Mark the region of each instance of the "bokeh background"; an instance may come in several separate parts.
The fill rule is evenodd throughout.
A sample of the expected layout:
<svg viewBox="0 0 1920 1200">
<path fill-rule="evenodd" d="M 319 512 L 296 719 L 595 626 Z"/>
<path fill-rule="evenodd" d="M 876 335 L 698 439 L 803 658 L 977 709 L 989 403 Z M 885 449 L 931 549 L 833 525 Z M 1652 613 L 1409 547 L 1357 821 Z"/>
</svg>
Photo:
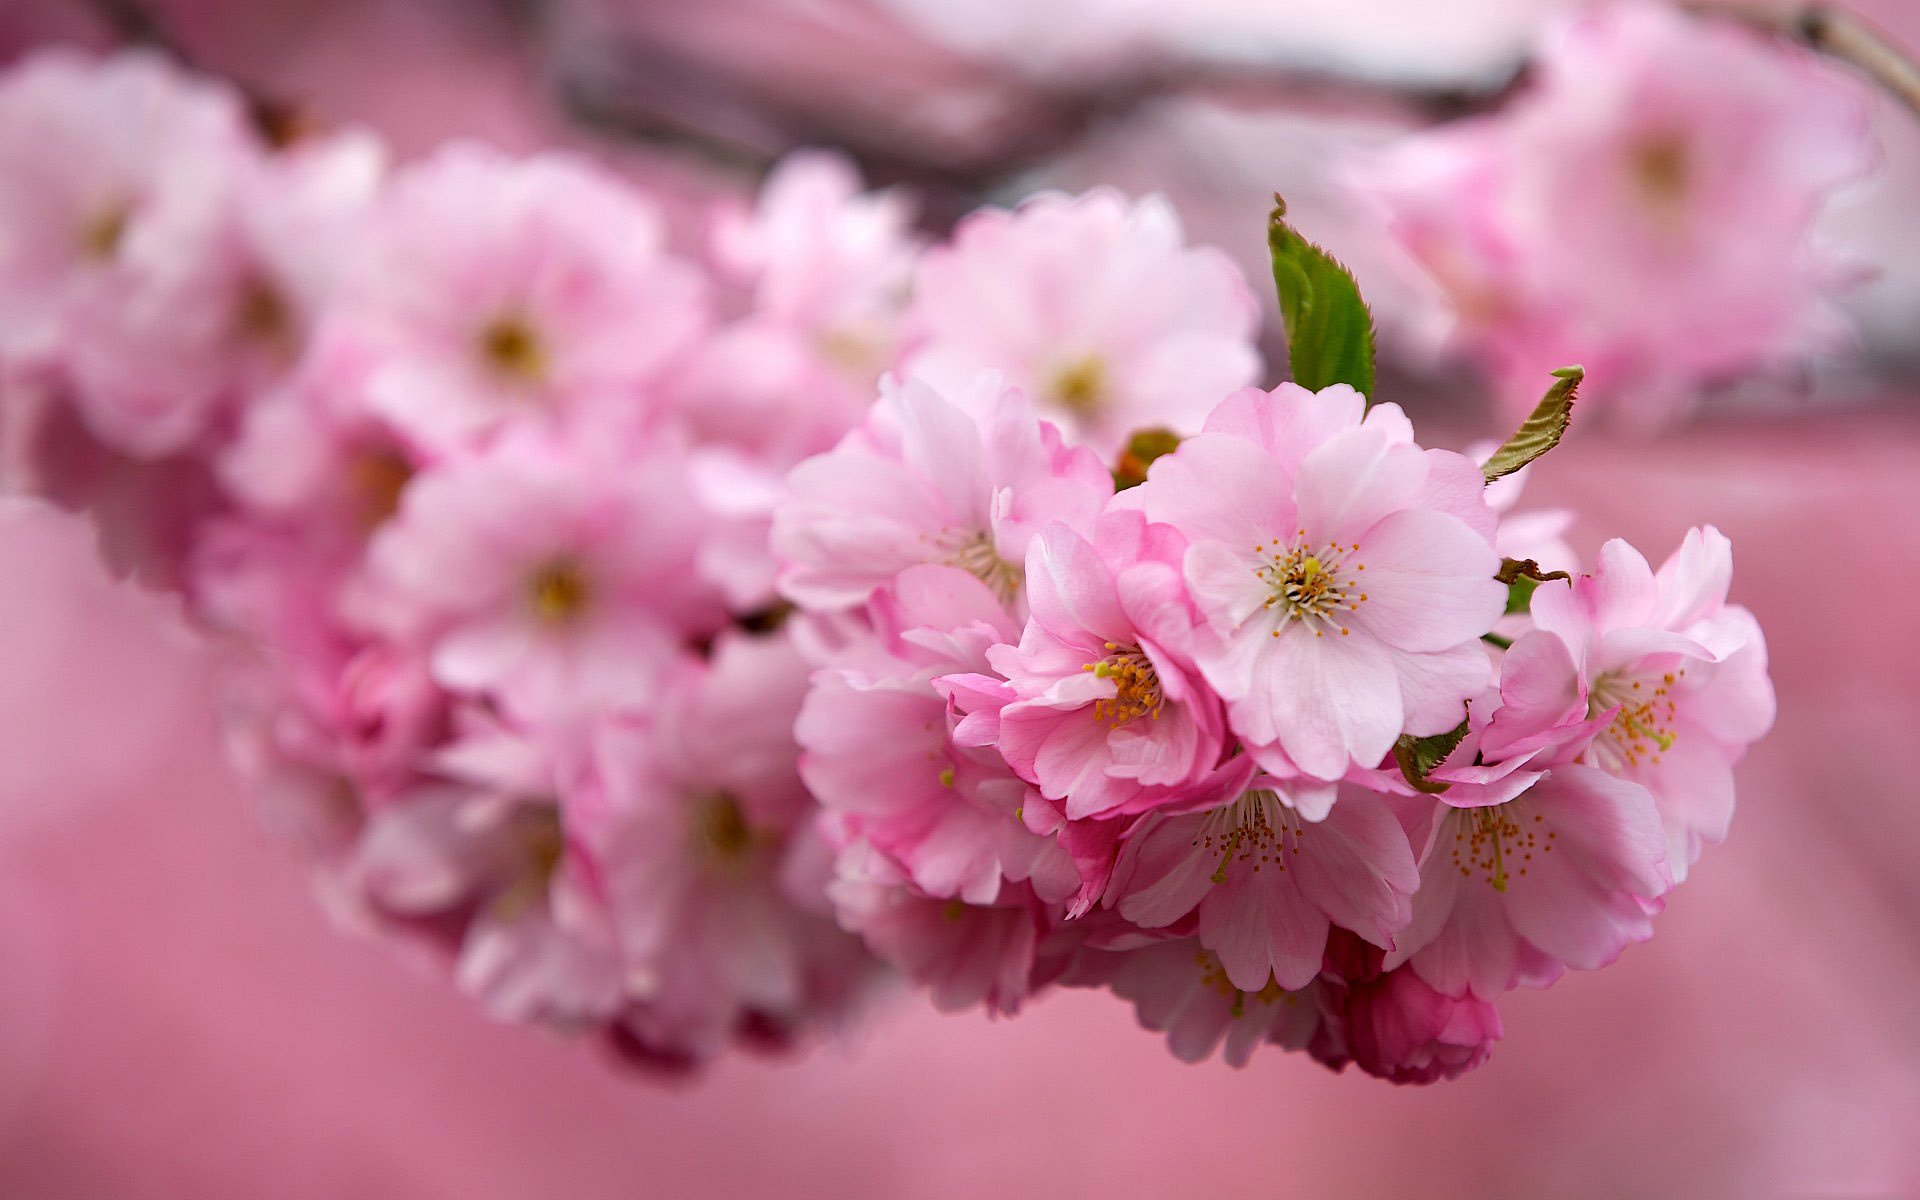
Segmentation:
<svg viewBox="0 0 1920 1200">
<path fill-rule="evenodd" d="M 1725 397 L 1701 419 L 1654 442 L 1575 435 L 1539 473 L 1531 500 L 1580 508 L 1579 549 L 1617 532 L 1659 557 L 1692 523 L 1717 523 L 1739 548 L 1735 599 L 1755 609 L 1771 640 L 1780 723 L 1743 764 L 1735 834 L 1670 901 L 1656 938 L 1613 967 L 1503 1002 L 1508 1031 L 1490 1066 L 1450 1086 L 1403 1090 L 1270 1053 L 1243 1070 L 1181 1064 L 1104 994 L 1058 993 L 1011 1022 L 938 1015 L 902 996 L 854 1040 L 793 1061 L 731 1057 L 702 1079 L 673 1085 L 628 1073 L 594 1048 L 492 1023 L 443 984 L 331 931 L 293 860 L 270 843 L 222 759 L 211 709 L 212 657 L 165 600 L 106 577 L 84 521 L 26 501 L 0 501 L 0 1197 L 64 1198 L 920 1197 L 1169 1195 L 1707 1197 L 1920 1196 L 1920 670 L 1920 238 L 1920 122 L 1883 110 L 1884 177 L 1837 208 L 1824 231 L 1882 268 L 1849 302 L 1862 331 L 1859 351 L 1758 396 Z M 1048 183 L 1169 191 L 1198 239 L 1224 245 L 1257 271 L 1268 195 L 1285 189 L 1301 226 L 1354 258 L 1364 283 L 1388 289 L 1320 164 L 1460 91 L 1497 85 L 1552 4 L 1544 0 L 1187 2 L 943 0 L 157 0 L 146 7 L 200 64 L 386 136 L 404 157 L 465 134 L 517 149 L 580 145 L 680 197 L 741 185 L 737 166 L 796 141 L 851 143 L 879 175 L 921 185 L 930 218 Z M 1141 47 L 1168 47 L 1287 87 L 1138 103 L 1124 98 Z M 1391 382 L 1434 441 L 1492 433 L 1468 378 L 1404 365 Z M 111 42 L 99 10 L 72 0 L 2 0 L 0 60 L 49 41 Z M 1909 43 L 1920 42 L 1920 3 L 1882 0 L 1859 8 Z M 1097 113 L 1044 111 L 1066 80 L 1075 94 L 1122 95 Z"/>
</svg>

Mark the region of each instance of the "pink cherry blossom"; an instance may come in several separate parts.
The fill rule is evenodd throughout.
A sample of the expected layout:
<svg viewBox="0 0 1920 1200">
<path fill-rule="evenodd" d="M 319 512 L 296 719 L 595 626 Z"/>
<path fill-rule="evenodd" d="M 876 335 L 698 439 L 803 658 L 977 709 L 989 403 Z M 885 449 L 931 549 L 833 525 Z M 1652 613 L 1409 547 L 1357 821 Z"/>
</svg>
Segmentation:
<svg viewBox="0 0 1920 1200">
<path fill-rule="evenodd" d="M 342 297 L 336 319 L 350 323 L 381 355 L 368 387 L 377 408 L 415 436 L 441 446 L 466 444 L 504 423 L 581 420 L 632 426 L 666 373 L 691 346 L 705 325 L 704 281 L 694 267 L 664 252 L 662 219 L 644 198 L 587 162 L 557 154 L 518 161 L 474 145 L 457 145 L 397 174 L 373 218 L 363 262 Z"/>
<path fill-rule="evenodd" d="M 1040 963 L 1041 947 L 1053 926 L 1058 906 L 1044 905 L 1025 884 L 1003 887 L 989 904 L 931 897 L 908 880 L 889 855 L 880 854 L 865 842 L 854 840 L 841 852 L 830 889 L 842 927 L 859 933 L 871 950 L 913 983 L 926 989 L 933 1004 L 944 1012 L 980 1006 L 997 1015 L 1013 1015 L 1063 962 Z"/>
<path fill-rule="evenodd" d="M 642 722 L 604 727 L 598 742 L 602 815 L 610 824 L 605 884 L 621 947 L 630 1003 L 620 1018 L 629 1034 L 656 1052 L 703 1059 L 717 1053 L 746 1022 L 792 1031 L 834 1017 L 856 999 L 871 968 L 857 940 L 837 928 L 827 911 L 826 878 L 807 875 L 800 846 L 810 834 L 815 807 L 797 775 L 793 725 L 809 671 L 784 637 L 725 635 L 707 662 L 684 658 L 661 683 L 654 709 Z"/>
<path fill-rule="evenodd" d="M 1409 920 L 1409 897 L 1420 882 L 1405 831 L 1387 807 L 1357 793 L 1333 805 L 1322 820 L 1309 823 L 1291 806 L 1278 780 L 1255 778 L 1243 794 L 1223 806 L 1183 815 L 1148 814 L 1128 833 L 1104 901 L 1126 919 L 1147 928 L 1167 928 L 1196 913 L 1199 944 L 1217 955 L 1228 980 L 1242 992 L 1259 993 L 1271 983 L 1291 991 L 1305 987 L 1319 972 L 1330 928 L 1337 925 L 1383 948 Z"/>
<path fill-rule="evenodd" d="M 398 515 L 379 530 L 368 547 L 366 582 L 353 607 L 360 620 L 389 636 L 427 647 L 434 677 L 450 689 L 492 695 L 519 709 L 545 712 L 607 704 L 644 706 L 657 678 L 683 640 L 714 629 L 724 615 L 693 569 L 699 530 L 687 518 L 685 476 L 669 446 L 657 446 L 644 459 L 610 461 L 599 447 L 529 436 L 510 439 L 486 454 L 431 469 L 408 484 Z"/>
<path fill-rule="evenodd" d="M 954 703 L 934 685 L 944 676 L 982 674 L 988 647 L 1011 640 L 1014 631 L 995 594 L 981 581 L 954 567 L 927 565 L 907 569 L 872 605 L 881 643 L 860 665 L 822 670 L 816 677 L 796 723 L 803 779 L 843 830 L 842 841 L 862 840 L 890 859 L 927 896 L 991 904 L 1005 884 L 1031 882 L 1045 901 L 1061 900 L 1078 890 L 1080 881 L 1070 858 L 1053 839 L 1034 833 L 1018 818 L 1032 791 L 991 747 L 977 748 L 956 740 Z"/>
<path fill-rule="evenodd" d="M 455 927 L 456 977 L 461 987 L 502 1020 L 541 1020 L 565 1026 L 604 1020 L 620 1003 L 621 978 L 612 927 L 598 888 L 593 849 L 569 824 L 551 790 L 542 796 L 444 786 L 427 788 L 373 811 L 351 867 L 354 885 L 376 911 L 393 919 L 427 921 L 470 910 L 472 915 Z"/>
<path fill-rule="evenodd" d="M 1491 543 L 1495 516 L 1484 502 L 1480 469 L 1459 454 L 1419 448 L 1397 406 L 1373 406 L 1342 384 L 1314 395 L 1289 383 L 1270 393 L 1243 390 L 1214 410 L 1203 433 L 1154 463 L 1148 481 L 1119 498 L 1186 536 L 1185 578 L 1204 623 L 1193 652 L 1205 680 L 1227 701 L 1229 725 L 1268 770 L 1331 780 L 1380 761 L 1400 734 L 1431 735 L 1459 724 L 1466 699 L 1485 687 L 1490 669 L 1479 641 L 1504 610 L 1505 588 L 1492 578 L 1500 563 Z"/>
<path fill-rule="evenodd" d="M 248 407 L 233 442 L 217 458 L 218 475 L 227 492 L 251 518 L 294 529 L 316 557 L 357 557 L 370 535 L 397 512 L 404 492 L 413 475 L 432 460 L 430 452 L 369 406 L 367 386 L 375 359 L 364 343 L 338 332 L 325 337 L 306 354 L 296 374 Z"/>
<path fill-rule="evenodd" d="M 1031 615 L 1018 645 L 990 650 L 989 661 L 1010 685 L 1014 700 L 999 709 L 995 743 L 1014 770 L 1075 819 L 1138 803 L 1145 793 L 1164 794 L 1205 777 L 1221 758 L 1223 723 L 1218 700 L 1201 681 L 1187 653 L 1193 618 L 1178 571 L 1186 544 L 1170 527 L 1148 525 L 1138 511 L 1120 510 L 1103 520 L 1092 543 L 1062 524 L 1048 527 L 1031 545 L 1026 566 Z"/>
<path fill-rule="evenodd" d="M 1088 532 L 1112 491 L 1111 475 L 1090 451 L 1065 446 L 1054 426 L 1035 418 L 1025 400 L 990 373 L 971 380 L 964 397 L 940 392 L 918 380 L 883 382 L 881 399 L 866 422 L 831 452 L 801 463 L 790 475 L 791 499 L 775 514 L 772 545 L 785 564 L 779 581 L 783 594 L 804 608 L 841 609 L 856 607 L 901 571 L 920 563 L 943 563 L 973 574 L 1005 605 L 1018 599 L 1028 547 L 1039 530 L 1055 520 Z"/>
<path fill-rule="evenodd" d="M 1142 1027 L 1167 1034 L 1167 1045 L 1176 1058 L 1188 1063 L 1205 1061 L 1218 1049 L 1229 1066 L 1244 1067 L 1259 1046 L 1270 1043 L 1289 1049 L 1303 1049 L 1312 1041 L 1322 1022 L 1318 982 L 1291 992 L 1272 982 L 1252 992 L 1235 986 L 1217 956 L 1191 937 L 1160 941 L 1118 956 L 1109 985 L 1117 996 L 1132 1003 Z"/>
<path fill-rule="evenodd" d="M 1536 398 L 1546 371 L 1579 361 L 1590 371 L 1584 399 L 1630 422 L 1645 425 L 1673 419 L 1712 383 L 1791 364 L 1846 335 L 1824 299 L 1847 275 L 1810 237 L 1813 221 L 1838 188 L 1867 174 L 1877 158 L 1862 97 L 1851 84 L 1801 50 L 1739 27 L 1644 2 L 1601 7 L 1562 22 L 1544 39 L 1529 88 L 1495 115 L 1410 136 L 1361 173 L 1365 191 L 1385 203 L 1392 228 L 1437 281 L 1456 322 L 1456 339 L 1490 367 L 1507 402 L 1521 411 Z"/>
<path fill-rule="evenodd" d="M 97 61 L 66 51 L 47 51 L 25 62 L 0 85 L 0 289 L 0 356 L 9 371 L 52 372 L 71 382 L 70 398 L 91 432 L 117 450 L 146 459 L 172 453 L 198 439 L 228 395 L 228 344 L 238 275 L 223 242 L 241 176 L 259 151 L 247 134 L 237 95 L 184 73 L 155 54 L 135 52 Z"/>
<path fill-rule="evenodd" d="M 1335 1012 L 1344 1056 L 1368 1074 L 1399 1084 L 1427 1084 L 1456 1077 L 1484 1064 L 1504 1030 L 1493 1003 L 1470 994 L 1455 998 L 1433 989 L 1412 968 L 1402 967 L 1325 987 L 1322 992 Z"/>
<path fill-rule="evenodd" d="M 1134 202 L 1101 188 L 1076 197 L 1043 192 L 1010 211 L 980 210 L 960 223 L 950 244 L 929 250 L 920 266 L 911 320 L 920 343 L 906 368 L 954 394 L 983 369 L 1000 370 L 1071 437 L 1111 456 L 1136 429 L 1155 425 L 1192 433 L 1218 398 L 1255 380 L 1261 365 L 1252 345 L 1259 309 L 1231 260 L 1211 248 L 1186 247 L 1172 206 L 1159 197 Z"/>
<path fill-rule="evenodd" d="M 1733 764 L 1771 727 L 1775 711 L 1764 637 L 1749 611 L 1725 602 L 1732 576 L 1732 545 L 1716 528 L 1693 529 L 1656 574 L 1635 550 L 1617 539 L 1602 548 L 1598 570 L 1571 583 L 1543 584 L 1533 595 L 1534 622 L 1566 644 L 1586 689 L 1593 714 L 1615 713 L 1595 741 L 1585 761 L 1649 790 L 1665 827 L 1669 864 L 1676 882 L 1683 880 L 1705 845 L 1725 839 L 1734 806 Z"/>
<path fill-rule="evenodd" d="M 786 464 L 830 448 L 866 412 L 878 380 L 897 360 L 904 312 L 919 246 L 911 229 L 912 203 L 898 191 L 864 193 L 856 169 L 840 155 L 802 150 L 784 157 L 765 181 L 753 210 L 723 200 L 712 213 L 712 249 L 718 275 L 743 290 L 746 312 L 710 338 L 679 387 L 683 414 L 704 439 L 756 450 Z"/>
</svg>

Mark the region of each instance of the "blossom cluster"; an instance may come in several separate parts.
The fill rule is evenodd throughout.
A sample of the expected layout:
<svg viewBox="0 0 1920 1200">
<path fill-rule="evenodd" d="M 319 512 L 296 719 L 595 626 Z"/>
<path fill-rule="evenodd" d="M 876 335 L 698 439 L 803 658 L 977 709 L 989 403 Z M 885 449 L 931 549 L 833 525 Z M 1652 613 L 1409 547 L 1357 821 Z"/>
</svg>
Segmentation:
<svg viewBox="0 0 1920 1200">
<path fill-rule="evenodd" d="M 939 1006 L 1009 1013 L 1051 985 L 1110 988 L 1189 1060 L 1274 1043 L 1404 1082 L 1448 1077 L 1486 1057 L 1503 992 L 1609 962 L 1634 940 L 1732 812 L 1732 765 L 1773 716 L 1759 628 L 1727 599 L 1730 546 L 1700 529 L 1658 571 L 1620 542 L 1576 579 L 1562 514 L 1512 513 L 1517 477 L 1417 442 L 1406 414 L 1344 385 L 1260 389 L 1255 296 L 1222 254 L 1186 244 L 1170 207 L 1101 190 L 979 211 L 929 246 L 901 194 L 868 191 L 841 159 L 803 152 L 780 164 L 751 203 L 727 197 L 682 221 L 633 183 L 583 158 L 456 145 L 397 168 L 364 133 L 264 137 L 239 95 L 151 56 L 43 53 L 0 77 L 0 424 L 8 483 L 94 512 L 109 555 L 170 589 L 231 649 L 225 728 L 276 832 L 305 858 L 339 918 L 438 964 L 495 1016 L 596 1033 L 637 1063 L 688 1069 L 734 1046 L 784 1046 L 848 1024 L 890 972 L 928 989 Z"/>
<path fill-rule="evenodd" d="M 1733 764 L 1773 719 L 1764 641 L 1750 613 L 1727 603 L 1732 549 L 1715 529 L 1696 529 L 1657 571 L 1625 542 L 1609 542 L 1591 575 L 1500 582 L 1507 554 L 1566 561 L 1548 521 L 1503 522 L 1478 463 L 1419 445 L 1404 413 L 1343 386 L 1235 391 L 1137 485 L 1117 492 L 1100 461 L 1034 412 L 1021 392 L 989 373 L 958 395 L 916 381 L 890 386 L 862 429 L 798 469 L 773 527 L 783 593 L 799 607 L 821 662 L 800 715 L 801 769 L 841 855 L 832 893 L 843 923 L 943 1004 L 1011 1012 L 1048 985 L 1111 987 L 1189 1060 L 1221 1047 L 1235 1064 L 1269 1041 L 1400 1081 L 1430 1081 L 1478 1065 L 1501 1030 L 1494 1004 L 1507 990 L 1606 965 L 1649 931 L 1666 893 L 1728 828 Z"/>
<path fill-rule="evenodd" d="M 1846 345 L 1850 330 L 1831 298 L 1863 273 L 1817 238 L 1816 221 L 1838 193 L 1869 175 L 1879 159 L 1863 90 L 1804 51 L 1729 21 L 1637 1 L 1598 7 L 1553 23 L 1536 47 L 1527 83 L 1511 103 L 1482 116 L 1407 135 L 1368 157 L 1355 172 L 1359 192 L 1422 272 L 1426 301 L 1416 307 L 1429 337 L 1465 352 L 1486 369 L 1502 399 L 1523 411 L 1542 372 L 1579 360 L 1594 374 L 1593 405 L 1623 425 L 1645 428 L 1673 422 L 1712 387 L 1797 367 L 1812 354 Z"/>
</svg>

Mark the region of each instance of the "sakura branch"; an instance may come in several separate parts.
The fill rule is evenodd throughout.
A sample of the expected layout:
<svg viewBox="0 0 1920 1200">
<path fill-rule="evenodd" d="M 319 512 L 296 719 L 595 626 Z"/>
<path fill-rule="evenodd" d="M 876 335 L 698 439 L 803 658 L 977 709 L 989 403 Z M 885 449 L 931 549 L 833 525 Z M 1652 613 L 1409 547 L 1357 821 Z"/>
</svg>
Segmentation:
<svg viewBox="0 0 1920 1200">
<path fill-rule="evenodd" d="M 1505 993 L 1604 966 L 1649 934 L 1665 895 L 1728 830 L 1735 762 L 1773 721 L 1764 639 L 1750 614 L 1730 602 L 1732 547 L 1711 527 L 1693 530 L 1659 568 L 1617 540 L 1585 574 L 1561 538 L 1571 515 L 1515 511 L 1524 474 L 1549 467 L 1580 378 L 1542 373 L 1536 416 L 1484 455 L 1425 447 L 1404 410 L 1375 398 L 1372 327 L 1357 281 L 1276 212 L 1266 231 L 1296 381 L 1263 388 L 1256 294 L 1220 251 L 1189 244 L 1170 204 L 1099 189 L 977 211 L 927 245 L 902 194 L 870 191 L 844 159 L 810 152 L 782 160 L 756 196 L 721 199 L 680 246 L 648 194 L 581 157 L 453 146 L 393 171 L 373 138 L 337 131 L 272 150 L 235 92 L 148 51 L 100 59 L 50 51 L 0 76 L 0 418 L 11 484 L 92 511 L 104 536 L 236 653 L 223 723 L 268 821 L 348 927 L 444 964 L 452 983 L 496 1017 L 593 1036 L 646 1070 L 688 1072 L 728 1052 L 804 1046 L 855 1024 L 890 977 L 947 1008 L 1011 1013 L 1057 986 L 1108 990 L 1189 1062 L 1283 1047 L 1404 1084 L 1448 1079 L 1487 1060 Z"/>
</svg>

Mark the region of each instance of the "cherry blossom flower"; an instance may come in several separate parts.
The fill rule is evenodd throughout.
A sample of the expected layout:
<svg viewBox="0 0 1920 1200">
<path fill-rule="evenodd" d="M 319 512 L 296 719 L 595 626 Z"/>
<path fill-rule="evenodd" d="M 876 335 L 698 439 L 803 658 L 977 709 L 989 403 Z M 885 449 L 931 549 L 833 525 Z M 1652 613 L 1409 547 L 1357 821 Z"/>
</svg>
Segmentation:
<svg viewBox="0 0 1920 1200">
<path fill-rule="evenodd" d="M 1729 22 L 1706 20 L 1649 2 L 1600 7 L 1562 22 L 1545 38 L 1529 87 L 1499 113 L 1409 136 L 1359 173 L 1365 193 L 1384 204 L 1392 230 L 1434 277 L 1455 320 L 1456 340 L 1489 365 L 1504 399 L 1520 411 L 1532 403 L 1545 372 L 1575 360 L 1588 367 L 1592 407 L 1642 426 L 1673 420 L 1711 384 L 1790 364 L 1846 336 L 1825 299 L 1849 274 L 1810 237 L 1816 216 L 1839 188 L 1866 175 L 1877 159 L 1862 96 L 1807 54 Z"/>
<path fill-rule="evenodd" d="M 1252 344 L 1259 312 L 1250 291 L 1229 259 L 1212 248 L 1186 247 L 1174 210 L 1160 197 L 1135 202 L 1100 188 L 1075 198 L 1050 192 L 1032 197 L 1012 211 L 981 210 L 960 223 L 950 244 L 931 249 L 921 261 L 911 319 L 919 343 L 906 368 L 954 395 L 984 368 L 1001 371 L 1070 436 L 1110 456 L 1139 428 L 1164 425 L 1182 433 L 1195 431 L 1220 396 L 1254 381 L 1261 365 Z"/>
<path fill-rule="evenodd" d="M 860 666 L 823 669 L 816 677 L 796 723 L 803 779 L 843 830 L 841 841 L 862 840 L 889 859 L 927 896 L 990 905 L 1005 884 L 1031 881 L 1043 899 L 1056 902 L 1074 893 L 1081 883 L 1069 857 L 1054 840 L 1034 833 L 1018 818 L 1032 791 L 991 747 L 978 748 L 956 741 L 953 702 L 934 685 L 941 677 L 977 675 L 986 669 L 985 650 L 1014 637 L 1011 624 L 990 587 L 962 570 L 935 564 L 910 568 L 874 599 L 874 619 L 881 633 L 880 653 Z"/>
<path fill-rule="evenodd" d="M 152 53 L 129 53 L 97 61 L 66 51 L 47 51 L 20 65 L 0 86 L 0 301 L 0 354 L 10 372 L 52 373 L 71 383 L 70 398 L 91 432 L 117 450 L 145 459 L 170 454 L 194 442 L 229 395 L 228 343 L 237 275 L 223 242 L 239 183 L 258 150 L 247 134 L 238 99 L 231 92 L 188 75 Z"/>
<path fill-rule="evenodd" d="M 1217 956 L 1191 937 L 1165 940 L 1119 955 L 1108 984 L 1117 996 L 1132 1003 L 1143 1028 L 1166 1034 L 1169 1050 L 1183 1062 L 1203 1062 L 1219 1049 L 1224 1062 L 1242 1068 L 1261 1045 L 1270 1043 L 1294 1050 L 1307 1048 L 1323 1025 L 1318 982 L 1290 992 L 1273 982 L 1251 992 L 1235 986 Z"/>
<path fill-rule="evenodd" d="M 510 439 L 486 454 L 434 468 L 408 483 L 398 514 L 379 530 L 368 547 L 366 585 L 355 598 L 354 615 L 385 635 L 428 647 L 433 676 L 449 689 L 490 694 L 521 710 L 543 712 L 603 704 L 644 706 L 660 673 L 685 639 L 714 629 L 723 614 L 693 568 L 699 529 L 685 518 L 686 479 L 669 446 L 636 460 L 597 463 L 594 448 L 532 436 Z M 679 520 L 661 519 L 664 511 L 678 511 Z"/>
<path fill-rule="evenodd" d="M 1461 1075 L 1484 1064 L 1503 1030 L 1495 1005 L 1470 993 L 1456 998 L 1434 990 L 1409 967 L 1381 971 L 1379 950 L 1346 940 L 1339 951 L 1328 956 L 1339 960 L 1332 979 L 1322 985 L 1323 1006 L 1330 1011 L 1329 1024 L 1337 1030 L 1338 1051 L 1332 1050 L 1332 1036 L 1315 1049 L 1337 1069 L 1349 1060 L 1368 1074 L 1399 1084 L 1427 1084 Z"/>
<path fill-rule="evenodd" d="M 1223 725 L 1218 701 L 1199 678 L 1186 652 L 1194 619 L 1178 572 L 1185 544 L 1168 526 L 1149 526 L 1138 512 L 1122 509 L 1101 522 L 1094 544 L 1063 525 L 1050 526 L 1032 543 L 1026 568 L 1032 616 L 1017 647 L 996 647 L 987 657 L 1017 698 L 999 709 L 995 743 L 1013 768 L 1074 820 L 1140 802 L 1144 793 L 1164 794 L 1205 777 L 1221 757 Z"/>
<path fill-rule="evenodd" d="M 1404 829 L 1385 806 L 1362 799 L 1334 804 L 1323 820 L 1308 823 L 1289 803 L 1279 782 L 1264 776 L 1227 805 L 1184 815 L 1149 814 L 1128 833 L 1105 900 L 1126 919 L 1147 928 L 1166 928 L 1196 913 L 1199 944 L 1217 955 L 1228 980 L 1242 992 L 1259 993 L 1271 982 L 1288 991 L 1300 990 L 1318 976 L 1330 928 L 1336 924 L 1383 948 L 1410 919 L 1409 897 L 1420 882 Z"/>
<path fill-rule="evenodd" d="M 1547 986 L 1566 968 L 1595 969 L 1615 960 L 1627 944 L 1650 937 L 1651 917 L 1672 881 L 1659 815 L 1647 789 L 1583 762 L 1605 722 L 1587 716 L 1571 658 L 1551 635 L 1535 632 L 1514 645 L 1502 665 L 1502 707 L 1429 778 L 1446 785 L 1425 840 L 1412 921 L 1385 959 L 1389 969 L 1410 961 L 1425 983 L 1452 997 L 1472 994 L 1489 1001 L 1518 985 Z"/>
<path fill-rule="evenodd" d="M 1602 548 L 1598 570 L 1573 582 L 1542 585 L 1531 603 L 1534 621 L 1569 647 L 1594 714 L 1615 713 L 1586 755 L 1586 761 L 1650 791 L 1666 831 L 1669 865 L 1676 883 L 1683 880 L 1705 844 L 1724 841 L 1734 808 L 1733 764 L 1771 727 L 1775 711 L 1764 637 L 1749 611 L 1725 602 L 1732 576 L 1732 545 L 1717 529 L 1693 529 L 1656 574 L 1636 550 L 1616 539 Z"/>
<path fill-rule="evenodd" d="M 474 145 L 458 145 L 398 173 L 372 220 L 364 262 L 345 289 L 336 319 L 350 323 L 381 355 L 368 387 L 377 408 L 420 439 L 442 446 L 466 445 L 504 423 L 591 421 L 596 424 L 634 425 L 649 395 L 705 328 L 704 281 L 694 267 L 664 252 L 662 220 L 646 200 L 584 161 L 557 154 L 518 161 Z"/>
<path fill-rule="evenodd" d="M 656 1052 L 704 1060 L 718 1052 L 746 1022 L 792 1031 L 840 1014 L 857 998 L 870 971 L 858 940 L 838 929 L 828 912 L 824 877 L 807 877 L 800 846 L 810 835 L 815 806 L 797 775 L 793 725 L 809 670 L 783 636 L 724 635 L 709 660 L 683 659 L 662 682 L 651 714 L 640 722 L 604 727 L 598 738 L 599 804 L 612 828 L 604 882 L 620 942 L 630 1004 L 619 1018 L 629 1034 Z"/>
<path fill-rule="evenodd" d="M 862 419 L 881 375 L 897 364 L 900 327 L 919 247 L 910 227 L 911 203 L 898 191 L 864 193 L 857 171 L 844 157 L 820 151 L 800 151 L 785 156 L 766 179 L 753 210 L 723 201 L 712 215 L 712 247 L 718 275 L 745 291 L 746 312 L 709 337 L 676 388 L 682 415 L 701 439 L 753 452 L 785 468 L 806 456 L 827 450 Z"/>
<path fill-rule="evenodd" d="M 784 562 L 780 591 L 803 608 L 832 610 L 856 607 L 897 574 L 916 563 L 944 563 L 976 576 L 1005 605 L 1019 598 L 1027 550 L 1038 530 L 1055 520 L 1088 531 L 1112 492 L 1111 475 L 1090 451 L 1065 446 L 1054 426 L 1036 419 L 1021 395 L 989 373 L 971 381 L 964 398 L 943 394 L 918 380 L 883 382 L 881 400 L 865 423 L 831 452 L 802 462 L 790 475 L 791 499 L 774 515 L 773 546 Z"/>
<path fill-rule="evenodd" d="M 1494 515 L 1484 502 L 1479 468 L 1457 453 L 1420 449 L 1403 414 L 1392 404 L 1371 407 L 1345 385 L 1314 393 L 1286 384 L 1270 393 L 1243 390 L 1214 410 L 1204 432 L 1153 464 L 1148 481 L 1119 498 L 1186 536 L 1185 578 L 1204 622 L 1193 653 L 1206 680 L 1227 702 L 1230 726 L 1268 770 L 1332 780 L 1380 761 L 1400 734 L 1429 735 L 1453 728 L 1463 717 L 1465 700 L 1486 685 L 1489 664 L 1478 641 L 1503 614 L 1506 589 L 1492 578 L 1500 562 L 1492 546 Z"/>
</svg>

